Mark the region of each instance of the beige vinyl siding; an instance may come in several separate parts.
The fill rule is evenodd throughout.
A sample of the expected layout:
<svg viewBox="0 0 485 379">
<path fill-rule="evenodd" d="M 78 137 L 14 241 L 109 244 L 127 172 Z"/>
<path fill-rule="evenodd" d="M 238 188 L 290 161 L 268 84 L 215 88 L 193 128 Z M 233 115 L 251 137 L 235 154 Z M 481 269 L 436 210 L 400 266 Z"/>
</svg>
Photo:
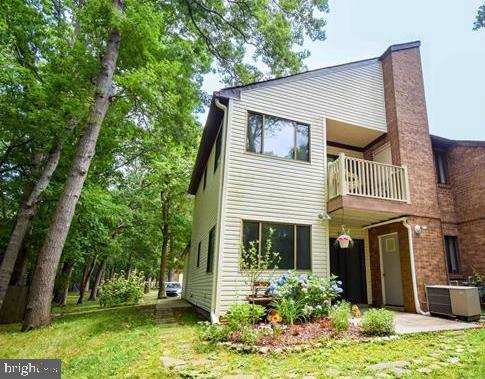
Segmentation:
<svg viewBox="0 0 485 379">
<path fill-rule="evenodd" d="M 365 263 L 366 282 L 367 298 L 368 304 L 372 304 L 372 286 L 370 264 L 370 253 L 369 244 L 368 231 L 361 228 L 350 227 L 350 233 L 352 238 L 357 239 L 364 239 Z M 340 220 L 332 220 L 329 225 L 329 232 L 330 238 L 337 238 L 338 234 L 341 229 Z"/>
<path fill-rule="evenodd" d="M 326 167 L 325 118 L 331 118 L 362 126 L 386 131 L 386 125 L 382 73 L 380 62 L 320 76 L 242 92 L 241 99 L 230 99 L 227 163 L 223 202 L 223 232 L 222 251 L 216 314 L 223 314 L 230 304 L 244 298 L 248 292 L 248 287 L 239 270 L 239 248 L 241 240 L 242 220 L 249 220 L 312 225 L 311 244 L 312 273 L 323 276 L 329 275 L 329 232 L 328 221 L 321 221 L 319 214 L 326 214 Z M 310 162 L 302 162 L 245 152 L 247 115 L 248 110 L 284 118 L 310 125 Z"/>
<path fill-rule="evenodd" d="M 313 114 L 324 115 L 329 118 L 364 127 L 385 131 L 387 130 L 382 69 L 381 63 L 377 61 L 362 66 L 321 75 L 304 79 L 296 79 L 292 81 L 261 88 L 242 91 L 241 98 L 248 108 L 265 113 L 272 109 L 279 111 L 284 109 L 289 119 L 299 120 L 302 114 Z"/>
<path fill-rule="evenodd" d="M 213 262 L 213 273 L 206 273 L 208 251 L 209 233 L 212 227 L 216 226 L 218 214 L 218 201 L 220 188 L 223 159 L 222 154 L 216 172 L 214 172 L 215 142 L 208 161 L 207 172 L 207 179 L 205 191 L 203 188 L 203 178 L 201 178 L 194 202 L 192 232 L 190 253 L 186 261 L 184 298 L 199 307 L 209 312 L 211 311 L 211 307 L 213 283 L 213 276 L 215 273 L 217 252 L 214 253 Z M 197 254 L 199 241 L 201 244 L 200 264 L 197 269 Z M 216 227 L 216 240 L 218 237 Z"/>
</svg>

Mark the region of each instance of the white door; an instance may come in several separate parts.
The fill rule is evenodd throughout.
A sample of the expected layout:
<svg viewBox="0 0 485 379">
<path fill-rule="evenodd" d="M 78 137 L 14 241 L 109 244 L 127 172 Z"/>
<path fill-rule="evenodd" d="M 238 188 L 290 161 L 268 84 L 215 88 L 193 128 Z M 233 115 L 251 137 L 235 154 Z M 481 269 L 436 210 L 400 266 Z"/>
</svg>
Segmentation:
<svg viewBox="0 0 485 379">
<path fill-rule="evenodd" d="M 402 282 L 398 235 L 396 234 L 385 235 L 380 237 L 381 270 L 383 283 L 383 297 L 385 305 L 403 306 L 403 297 Z"/>
</svg>

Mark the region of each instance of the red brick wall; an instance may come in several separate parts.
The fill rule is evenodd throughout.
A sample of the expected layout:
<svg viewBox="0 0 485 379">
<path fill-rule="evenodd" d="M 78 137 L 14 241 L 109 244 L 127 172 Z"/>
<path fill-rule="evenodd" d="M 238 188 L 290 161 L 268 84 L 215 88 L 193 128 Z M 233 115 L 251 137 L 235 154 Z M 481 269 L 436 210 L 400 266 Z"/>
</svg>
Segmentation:
<svg viewBox="0 0 485 379">
<path fill-rule="evenodd" d="M 469 275 L 471 275 L 477 272 L 484 276 L 485 276 L 485 218 L 481 218 L 483 219 L 458 225 L 458 245 L 459 249 L 461 274 L 465 278 Z"/>
<path fill-rule="evenodd" d="M 384 57 L 382 62 L 383 66 L 385 99 L 388 130 L 394 165 L 407 165 L 408 169 L 412 208 L 412 214 L 439 218 L 439 211 L 435 175 L 434 160 L 428 126 L 419 48 L 412 48 L 393 52 Z"/>
<path fill-rule="evenodd" d="M 451 186 L 447 185 L 438 184 L 438 201 L 440 209 L 441 218 L 442 222 L 447 223 L 456 223 L 455 202 Z"/>
<path fill-rule="evenodd" d="M 453 195 L 458 233 L 458 243 L 462 277 L 478 272 L 485 275 L 485 144 L 481 146 L 465 143 L 458 143 L 448 150 L 448 158 L 450 191 Z"/>
</svg>

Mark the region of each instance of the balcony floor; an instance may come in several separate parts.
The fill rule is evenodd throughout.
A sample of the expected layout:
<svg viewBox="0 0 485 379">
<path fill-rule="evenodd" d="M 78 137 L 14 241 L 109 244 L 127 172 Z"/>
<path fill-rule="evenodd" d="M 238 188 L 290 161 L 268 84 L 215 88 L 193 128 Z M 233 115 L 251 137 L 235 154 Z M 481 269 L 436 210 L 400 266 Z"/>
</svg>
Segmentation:
<svg viewBox="0 0 485 379">
<path fill-rule="evenodd" d="M 340 217 L 345 218 L 345 223 L 360 226 L 364 226 L 384 221 L 409 214 L 410 210 L 410 205 L 404 202 L 389 200 L 371 198 L 360 196 L 347 195 L 343 196 L 338 196 L 328 201 L 327 206 L 327 211 L 330 216 L 338 220 Z"/>
</svg>

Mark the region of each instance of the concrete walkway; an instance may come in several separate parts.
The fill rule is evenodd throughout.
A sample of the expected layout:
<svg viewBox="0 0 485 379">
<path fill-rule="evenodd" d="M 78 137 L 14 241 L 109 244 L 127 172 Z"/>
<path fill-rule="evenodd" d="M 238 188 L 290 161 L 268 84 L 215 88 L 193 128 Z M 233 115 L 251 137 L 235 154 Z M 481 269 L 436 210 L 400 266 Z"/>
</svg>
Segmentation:
<svg viewBox="0 0 485 379">
<path fill-rule="evenodd" d="M 424 332 L 428 332 L 450 330 L 457 330 L 481 327 L 482 324 L 475 322 L 465 322 L 457 320 L 435 317 L 427 316 L 418 314 L 401 312 L 395 312 L 396 330 L 396 334 L 403 334 Z"/>
</svg>

